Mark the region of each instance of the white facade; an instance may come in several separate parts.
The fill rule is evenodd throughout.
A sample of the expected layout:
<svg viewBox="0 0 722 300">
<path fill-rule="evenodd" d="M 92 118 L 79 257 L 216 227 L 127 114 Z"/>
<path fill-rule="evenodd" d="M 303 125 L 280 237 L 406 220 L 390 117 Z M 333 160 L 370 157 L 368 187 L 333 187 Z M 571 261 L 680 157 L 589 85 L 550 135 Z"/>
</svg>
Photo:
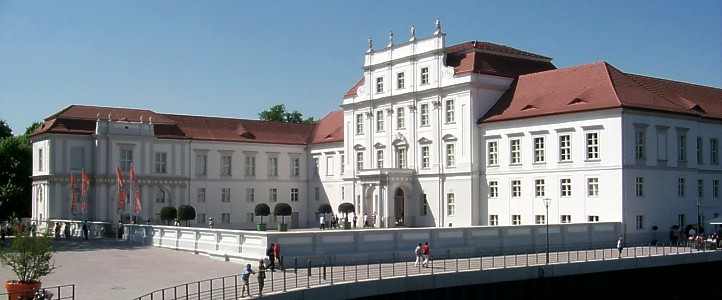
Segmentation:
<svg viewBox="0 0 722 300">
<path fill-rule="evenodd" d="M 253 207 L 259 203 L 289 203 L 293 208 L 292 227 L 318 227 L 317 210 L 323 204 L 330 204 L 334 211 L 344 202 L 354 203 L 359 227 L 365 218 L 378 227 L 412 226 L 451 227 L 477 225 L 526 225 L 550 223 L 623 222 L 626 234 L 648 233 L 657 225 L 662 236 L 671 225 L 696 223 L 697 207 L 704 218 L 716 217 L 722 210 L 719 187 L 722 171 L 719 162 L 719 142 L 722 138 L 720 122 L 674 114 L 615 108 L 476 124 L 514 82 L 512 78 L 474 73 L 455 74 L 454 68 L 445 65 L 445 34 L 438 28 L 432 37 L 396 44 L 392 40 L 384 49 L 369 48 L 365 55 L 362 84 L 343 100 L 343 141 L 302 145 L 266 144 L 154 138 L 151 124 L 98 121 L 95 135 L 44 134 L 34 137 L 34 161 L 33 218 L 71 218 L 67 175 L 90 170 L 93 177 L 88 218 L 118 220 L 114 170 L 120 163 L 122 150 L 131 150 L 142 184 L 143 218 L 156 220 L 161 206 L 187 204 L 195 206 L 198 220 L 214 216 L 216 226 L 224 228 L 250 228 L 254 225 Z M 680 136 L 686 136 L 686 157 L 680 157 Z M 697 137 L 702 139 L 702 159 L 697 163 Z M 548 217 L 544 199 L 549 199 Z M 162 157 L 167 163 L 158 165 Z"/>
</svg>

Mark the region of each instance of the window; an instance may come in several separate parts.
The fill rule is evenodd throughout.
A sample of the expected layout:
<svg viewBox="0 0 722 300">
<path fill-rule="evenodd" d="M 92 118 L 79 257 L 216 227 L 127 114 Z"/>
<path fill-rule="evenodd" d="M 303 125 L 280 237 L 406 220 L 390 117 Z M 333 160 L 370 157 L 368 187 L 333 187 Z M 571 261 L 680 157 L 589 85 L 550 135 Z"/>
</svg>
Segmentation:
<svg viewBox="0 0 722 300">
<path fill-rule="evenodd" d="M 400 147 L 396 149 L 397 163 L 397 168 L 406 168 L 407 166 L 407 149 L 404 147 Z"/>
<path fill-rule="evenodd" d="M 206 214 L 204 213 L 198 213 L 196 216 L 196 223 L 199 224 L 205 224 L 206 220 Z"/>
<path fill-rule="evenodd" d="M 198 188 L 197 191 L 197 201 L 198 203 L 202 203 L 206 202 L 206 189 L 204 188 Z"/>
<path fill-rule="evenodd" d="M 428 199 L 427 194 L 422 194 L 422 207 L 421 214 L 422 216 L 426 216 L 428 213 Z"/>
<path fill-rule="evenodd" d="M 561 223 L 571 223 L 571 215 L 561 215 L 560 220 Z"/>
<path fill-rule="evenodd" d="M 362 135 L 364 134 L 363 123 L 363 114 L 357 114 L 356 117 L 356 135 Z"/>
<path fill-rule="evenodd" d="M 512 215 L 512 225 L 521 225 L 521 215 Z"/>
<path fill-rule="evenodd" d="M 535 215 L 535 224 L 539 225 L 544 224 L 546 224 L 545 215 Z"/>
<path fill-rule="evenodd" d="M 678 224 L 680 228 L 683 228 L 685 226 L 686 222 L 686 218 L 684 214 L 679 214 L 678 217 Z"/>
<path fill-rule="evenodd" d="M 255 216 L 253 212 L 250 212 L 246 214 L 247 218 L 246 216 L 246 223 L 254 223 L 254 218 Z"/>
<path fill-rule="evenodd" d="M 588 222 L 599 222 L 599 216 L 590 215 L 589 217 L 588 215 Z"/>
<path fill-rule="evenodd" d="M 719 164 L 719 143 L 718 139 L 714 138 L 710 140 L 710 162 L 715 165 Z"/>
<path fill-rule="evenodd" d="M 341 200 L 344 201 L 345 199 L 345 187 L 343 186 L 341 186 Z"/>
<path fill-rule="evenodd" d="M 155 155 L 155 173 L 163 174 L 167 173 L 167 153 L 163 152 L 156 152 Z"/>
<path fill-rule="evenodd" d="M 697 163 L 699 164 L 703 164 L 703 141 L 702 137 L 697 137 L 696 144 Z"/>
<path fill-rule="evenodd" d="M 291 175 L 293 177 L 299 177 L 300 175 L 300 158 L 292 158 Z"/>
<path fill-rule="evenodd" d="M 207 155 L 205 154 L 197 154 L 196 157 L 196 175 L 199 176 L 206 176 L 207 174 Z"/>
<path fill-rule="evenodd" d="M 164 189 L 158 188 L 156 192 L 155 202 L 158 203 L 165 203 L 166 199 L 166 193 Z"/>
<path fill-rule="evenodd" d="M 319 159 L 320 158 L 316 157 L 313 159 L 314 163 L 314 175 L 319 175 Z"/>
<path fill-rule="evenodd" d="M 246 201 L 250 203 L 255 202 L 255 188 L 248 187 L 250 188 L 246 188 Z"/>
<path fill-rule="evenodd" d="M 230 224 L 231 222 L 230 217 L 230 213 L 222 213 L 221 216 L 221 223 L 224 224 Z"/>
<path fill-rule="evenodd" d="M 315 187 L 314 190 L 314 199 L 315 201 L 319 201 L 320 199 L 320 189 L 319 187 Z"/>
<path fill-rule="evenodd" d="M 586 139 L 587 159 L 590 160 L 595 160 L 599 159 L 599 137 L 597 132 L 590 132 L 586 134 Z"/>
<path fill-rule="evenodd" d="M 644 229 L 643 216 L 641 215 L 637 215 L 635 219 L 636 223 L 635 221 L 636 226 L 636 230 L 642 230 Z"/>
<path fill-rule="evenodd" d="M 488 165 L 490 166 L 494 166 L 498 165 L 498 142 L 496 141 L 491 141 L 487 143 L 488 161 Z"/>
<path fill-rule="evenodd" d="M 455 197 L 454 193 L 448 193 L 447 196 L 447 215 L 450 216 L 454 216 L 455 214 Z"/>
<path fill-rule="evenodd" d="M 520 197 L 521 195 L 521 181 L 519 180 L 512 180 L 511 183 L 512 193 L 512 197 Z"/>
<path fill-rule="evenodd" d="M 232 164 L 231 166 L 232 161 L 232 157 L 229 155 L 222 155 L 221 158 L 221 176 L 231 176 L 232 168 Z"/>
<path fill-rule="evenodd" d="M 72 147 L 70 151 L 70 170 L 73 171 L 80 171 L 84 169 L 84 148 L 82 147 Z"/>
<path fill-rule="evenodd" d="M 231 202 L 231 189 L 229 188 L 222 188 L 221 193 L 222 191 L 221 200 L 223 202 Z"/>
<path fill-rule="evenodd" d="M 545 180 L 543 179 L 536 179 L 535 182 L 535 196 L 538 197 L 544 197 L 545 195 Z"/>
<path fill-rule="evenodd" d="M 499 194 L 498 187 L 498 182 L 496 181 L 491 181 L 487 184 L 489 184 L 489 198 L 497 198 Z"/>
<path fill-rule="evenodd" d="M 704 181 L 701 179 L 700 179 L 696 182 L 698 183 L 697 186 L 698 198 L 700 198 L 700 199 L 704 197 Z"/>
<path fill-rule="evenodd" d="M 422 167 L 423 169 L 427 169 L 430 168 L 430 153 L 429 146 L 423 146 L 421 147 Z"/>
<path fill-rule="evenodd" d="M 343 154 L 340 155 L 341 163 L 340 170 L 340 174 L 344 174 L 345 166 L 345 155 Z"/>
<path fill-rule="evenodd" d="M 644 195 L 644 178 L 642 177 L 636 177 L 635 180 L 635 193 L 637 197 L 643 197 Z"/>
<path fill-rule="evenodd" d="M 404 129 L 405 127 L 405 112 L 403 107 L 399 107 L 401 108 L 397 108 L 397 129 Z"/>
<path fill-rule="evenodd" d="M 256 172 L 255 173 L 256 167 L 256 160 L 255 156 L 252 156 L 248 155 L 245 157 L 246 169 L 246 176 L 255 176 Z"/>
<path fill-rule="evenodd" d="M 718 179 L 714 179 L 713 182 L 713 199 L 719 199 L 720 189 L 720 180 Z"/>
<path fill-rule="evenodd" d="M 534 138 L 534 162 L 537 163 L 541 163 L 545 162 L 545 146 L 544 137 L 538 137 Z"/>
<path fill-rule="evenodd" d="M 421 104 L 420 107 L 420 126 L 429 126 L 429 116 L 428 114 L 429 112 L 428 108 L 428 104 Z"/>
<path fill-rule="evenodd" d="M 679 133 L 678 138 L 678 160 L 682 162 L 686 162 L 687 160 L 687 138 L 686 133 Z"/>
<path fill-rule="evenodd" d="M 642 129 L 637 129 L 635 133 L 635 156 L 636 160 L 641 161 L 647 160 L 646 159 L 646 131 Z"/>
<path fill-rule="evenodd" d="M 277 177 L 278 175 L 278 157 L 272 156 L 273 157 L 269 157 L 269 165 L 268 176 L 271 177 Z"/>
<path fill-rule="evenodd" d="M 498 215 L 489 215 L 489 225 L 492 226 L 498 226 L 499 224 Z"/>
<path fill-rule="evenodd" d="M 38 171 L 42 172 L 43 170 L 43 149 L 38 149 Z"/>
<path fill-rule="evenodd" d="M 383 77 L 379 77 L 377 78 L 376 79 L 376 93 L 383 93 L 384 90 L 383 85 Z"/>
<path fill-rule="evenodd" d="M 404 89 L 405 84 L 404 79 L 405 74 L 402 71 L 401 73 L 397 73 L 397 89 Z"/>
<path fill-rule="evenodd" d="M 571 135 L 560 135 L 559 138 L 559 158 L 560 162 L 568 162 L 572 160 L 571 151 Z"/>
<path fill-rule="evenodd" d="M 449 169 L 455 167 L 455 144 L 447 144 L 446 147 L 446 165 Z"/>
<path fill-rule="evenodd" d="M 326 156 L 326 175 L 329 176 L 333 175 L 334 163 L 334 156 Z"/>
<path fill-rule="evenodd" d="M 357 165 L 356 167 L 359 171 L 363 169 L 363 152 L 357 152 Z"/>
<path fill-rule="evenodd" d="M 561 193 L 560 193 L 562 197 L 570 197 L 571 195 L 571 179 L 567 178 L 560 180 Z"/>
<path fill-rule="evenodd" d="M 120 166 L 123 171 L 129 171 L 133 161 L 133 151 L 130 149 L 121 149 L 120 152 Z"/>
<path fill-rule="evenodd" d="M 384 167 L 384 154 L 383 150 L 377 150 L 377 168 L 380 169 Z"/>
<path fill-rule="evenodd" d="M 382 110 L 378 110 L 376 114 L 376 123 L 377 127 L 376 131 L 379 132 L 383 132 L 385 127 L 384 121 L 384 115 Z"/>
<path fill-rule="evenodd" d="M 521 156 L 520 143 L 520 139 L 512 139 L 511 141 L 510 139 L 511 164 L 521 164 Z"/>
<path fill-rule="evenodd" d="M 424 85 L 429 83 L 429 69 L 428 67 L 424 67 L 422 68 L 421 69 L 421 85 Z"/>
<path fill-rule="evenodd" d="M 298 202 L 299 200 L 299 192 L 298 188 L 291 188 L 290 197 L 290 201 L 293 202 Z"/>
<path fill-rule="evenodd" d="M 685 191 L 686 187 L 685 178 L 679 178 L 678 181 L 678 197 L 685 197 Z"/>
<path fill-rule="evenodd" d="M 278 189 L 276 188 L 270 188 L 269 191 L 269 202 L 277 202 L 278 198 Z"/>
<path fill-rule="evenodd" d="M 588 196 L 591 197 L 597 197 L 599 194 L 599 179 L 597 178 L 588 178 L 587 181 L 587 186 Z"/>
<path fill-rule="evenodd" d="M 446 123 L 453 123 L 455 122 L 455 118 L 454 111 L 455 113 L 454 104 L 454 100 L 446 100 L 446 109 L 445 113 L 446 119 Z"/>
<path fill-rule="evenodd" d="M 667 161 L 667 134 L 666 130 L 662 130 L 658 129 L 657 136 L 657 154 L 658 160 L 663 161 Z"/>
</svg>

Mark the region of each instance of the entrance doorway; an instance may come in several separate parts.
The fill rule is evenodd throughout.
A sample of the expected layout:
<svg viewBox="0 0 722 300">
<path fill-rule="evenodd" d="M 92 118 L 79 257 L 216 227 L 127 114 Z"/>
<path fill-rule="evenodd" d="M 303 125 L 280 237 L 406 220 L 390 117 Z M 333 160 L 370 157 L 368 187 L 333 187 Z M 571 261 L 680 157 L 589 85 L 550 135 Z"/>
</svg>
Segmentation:
<svg viewBox="0 0 722 300">
<path fill-rule="evenodd" d="M 405 201 L 405 197 L 404 192 L 401 188 L 397 188 L 394 195 L 394 200 L 395 222 L 395 226 L 403 226 L 405 222 L 404 213 L 405 209 L 404 205 Z"/>
</svg>

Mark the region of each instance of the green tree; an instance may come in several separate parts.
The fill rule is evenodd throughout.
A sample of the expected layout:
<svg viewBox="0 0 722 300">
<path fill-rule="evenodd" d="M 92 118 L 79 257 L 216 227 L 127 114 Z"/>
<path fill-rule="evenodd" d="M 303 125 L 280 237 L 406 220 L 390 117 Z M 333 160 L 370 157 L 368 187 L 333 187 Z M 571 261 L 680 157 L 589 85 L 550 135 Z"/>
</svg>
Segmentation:
<svg viewBox="0 0 722 300">
<path fill-rule="evenodd" d="M 295 110 L 291 112 L 288 112 L 284 104 L 278 104 L 270 107 L 270 108 L 259 113 L 260 120 L 273 121 L 298 124 L 305 123 L 307 124 L 315 122 L 315 118 L 311 117 L 305 119 L 302 113 Z"/>
<path fill-rule="evenodd" d="M 32 147 L 25 136 L 13 137 L 0 138 L 0 219 L 5 219 L 9 216 L 14 214 L 21 217 L 30 216 L 31 211 L 32 183 L 31 175 L 32 165 Z"/>
<path fill-rule="evenodd" d="M 0 120 L 0 139 L 7 137 L 11 137 L 12 135 L 12 131 L 11 129 L 4 120 Z"/>
</svg>

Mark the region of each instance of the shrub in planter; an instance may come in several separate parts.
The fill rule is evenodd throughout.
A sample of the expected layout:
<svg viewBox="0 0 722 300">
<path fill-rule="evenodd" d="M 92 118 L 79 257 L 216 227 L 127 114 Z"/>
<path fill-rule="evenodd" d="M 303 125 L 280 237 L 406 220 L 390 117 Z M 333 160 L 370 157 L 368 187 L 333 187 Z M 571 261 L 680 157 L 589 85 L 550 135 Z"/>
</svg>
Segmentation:
<svg viewBox="0 0 722 300">
<path fill-rule="evenodd" d="M 169 206 L 167 207 L 163 207 L 160 212 L 160 217 L 162 222 L 163 221 L 169 226 L 170 222 L 176 219 L 178 215 L 177 210 L 175 207 Z"/>
<path fill-rule="evenodd" d="M 318 213 L 323 214 L 331 214 L 332 212 L 332 208 L 330 204 L 322 204 L 319 208 Z"/>
<path fill-rule="evenodd" d="M 274 215 L 277 216 L 282 216 L 282 221 L 280 225 L 279 223 L 279 231 L 287 231 L 288 227 L 285 223 L 285 218 L 286 216 L 290 216 L 292 213 L 292 209 L 290 205 L 285 203 L 278 203 L 274 208 Z"/>
<path fill-rule="evenodd" d="M 190 220 L 194 220 L 196 217 L 196 213 L 194 207 L 189 205 L 181 205 L 178 209 L 178 220 L 182 222 L 182 221 L 186 221 L 186 226 L 188 226 Z"/>
<path fill-rule="evenodd" d="M 260 223 L 258 223 L 256 227 L 258 231 L 265 231 L 266 229 L 266 225 L 263 221 L 263 217 L 271 215 L 270 214 L 270 208 L 267 204 L 263 203 L 259 203 L 259 204 L 255 206 L 254 213 L 255 215 L 260 217 Z"/>
<path fill-rule="evenodd" d="M 348 214 L 355 212 L 355 208 L 353 204 L 349 203 L 342 203 L 341 205 L 340 203 L 338 210 L 342 213 L 343 213 L 345 217 L 344 220 L 344 229 L 350 229 L 350 224 L 348 221 Z"/>
<path fill-rule="evenodd" d="M 0 263 L 7 266 L 16 274 L 17 280 L 9 280 L 5 282 L 5 287 L 8 293 L 8 299 L 30 299 L 41 286 L 40 278 L 48 275 L 56 268 L 52 259 L 53 253 L 51 239 L 46 237 L 32 237 L 24 235 L 20 235 L 15 237 L 8 249 L 3 249 L 0 253 Z"/>
</svg>

